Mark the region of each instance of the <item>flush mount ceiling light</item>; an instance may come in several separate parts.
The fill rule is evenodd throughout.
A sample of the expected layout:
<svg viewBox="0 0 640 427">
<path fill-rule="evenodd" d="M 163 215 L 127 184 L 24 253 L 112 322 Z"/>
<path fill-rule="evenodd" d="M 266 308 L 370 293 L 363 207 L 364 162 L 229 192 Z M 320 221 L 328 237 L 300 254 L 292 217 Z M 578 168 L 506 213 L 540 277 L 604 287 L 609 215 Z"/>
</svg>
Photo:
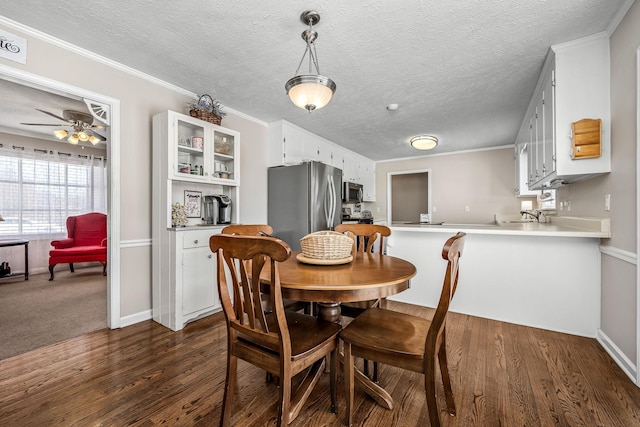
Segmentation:
<svg viewBox="0 0 640 427">
<path fill-rule="evenodd" d="M 434 148 L 438 145 L 438 140 L 435 136 L 429 135 L 419 135 L 411 138 L 410 143 L 413 148 L 420 150 L 430 150 Z"/>
<path fill-rule="evenodd" d="M 318 37 L 318 33 L 313 30 L 313 26 L 319 22 L 320 16 L 318 12 L 314 11 L 304 11 L 300 18 L 302 22 L 309 25 L 309 29 L 304 31 L 301 35 L 306 44 L 306 48 L 301 60 L 296 71 L 296 75 L 287 81 L 285 88 L 292 102 L 297 106 L 310 112 L 316 109 L 320 109 L 329 103 L 336 89 L 336 84 L 329 78 L 320 74 L 316 50 L 314 43 Z M 309 67 L 308 74 L 299 74 L 300 68 L 308 52 L 309 57 L 308 59 Z M 315 67 L 315 74 L 312 72 Z"/>
</svg>

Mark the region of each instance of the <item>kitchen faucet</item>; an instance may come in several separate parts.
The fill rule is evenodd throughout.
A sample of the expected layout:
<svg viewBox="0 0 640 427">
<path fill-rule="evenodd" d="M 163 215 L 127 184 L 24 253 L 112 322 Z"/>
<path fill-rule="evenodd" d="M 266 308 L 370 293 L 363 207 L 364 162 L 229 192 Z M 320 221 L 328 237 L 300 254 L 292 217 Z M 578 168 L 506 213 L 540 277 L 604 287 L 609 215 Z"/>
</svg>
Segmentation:
<svg viewBox="0 0 640 427">
<path fill-rule="evenodd" d="M 523 210 L 519 213 L 523 216 L 527 215 L 533 218 L 538 222 L 540 222 L 540 217 L 542 214 L 542 212 L 541 211 L 533 210 L 535 211 Z"/>
</svg>

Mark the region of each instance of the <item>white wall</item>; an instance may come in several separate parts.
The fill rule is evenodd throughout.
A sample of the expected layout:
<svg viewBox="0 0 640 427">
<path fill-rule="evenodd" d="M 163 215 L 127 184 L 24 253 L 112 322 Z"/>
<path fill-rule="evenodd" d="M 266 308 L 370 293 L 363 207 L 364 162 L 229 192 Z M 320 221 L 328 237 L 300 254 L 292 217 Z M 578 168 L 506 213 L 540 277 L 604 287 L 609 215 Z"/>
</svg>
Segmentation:
<svg viewBox="0 0 640 427">
<path fill-rule="evenodd" d="M 385 219 L 387 203 L 387 173 L 392 172 L 429 169 L 432 186 L 432 204 L 438 210 L 432 213 L 432 222 L 475 223 L 492 222 L 495 214 L 517 214 L 520 210 L 520 200 L 536 200 L 529 198 L 515 198 L 515 164 L 513 146 L 496 149 L 467 152 L 456 154 L 434 155 L 417 158 L 376 163 L 376 203 L 367 206 L 372 210 L 375 219 Z M 465 212 L 465 206 L 469 206 L 469 211 Z"/>
<path fill-rule="evenodd" d="M 640 362 L 639 345 L 639 310 L 637 280 L 637 187 L 636 183 L 637 157 L 637 108 L 638 50 L 640 46 L 640 5 L 635 1 L 610 38 L 611 66 L 611 124 L 612 170 L 609 174 L 558 189 L 557 194 L 558 201 L 571 201 L 571 211 L 560 211 L 559 215 L 610 217 L 612 238 L 602 240 L 601 314 L 600 340 L 613 357 L 638 384 L 640 374 L 637 367 Z M 611 194 L 611 211 L 604 211 L 604 198 L 606 194 Z"/>
</svg>

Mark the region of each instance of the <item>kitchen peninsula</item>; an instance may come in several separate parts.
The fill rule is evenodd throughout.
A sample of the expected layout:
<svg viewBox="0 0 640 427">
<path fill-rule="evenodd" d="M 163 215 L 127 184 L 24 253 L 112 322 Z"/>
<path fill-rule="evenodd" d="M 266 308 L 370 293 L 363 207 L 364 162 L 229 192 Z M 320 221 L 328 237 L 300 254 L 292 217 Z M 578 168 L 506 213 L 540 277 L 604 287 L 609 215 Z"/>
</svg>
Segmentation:
<svg viewBox="0 0 640 427">
<path fill-rule="evenodd" d="M 464 255 L 461 259 L 458 290 L 451 306 L 452 311 L 491 319 L 589 337 L 595 337 L 600 324 L 600 239 L 610 237 L 609 219 L 552 217 L 549 223 L 525 222 L 499 222 L 488 224 L 391 224 L 392 234 L 388 239 L 387 254 L 408 260 L 416 266 L 418 271 L 408 290 L 390 299 L 431 307 L 437 306 L 444 265 L 441 255 L 443 241 L 460 230 L 468 234 Z"/>
</svg>

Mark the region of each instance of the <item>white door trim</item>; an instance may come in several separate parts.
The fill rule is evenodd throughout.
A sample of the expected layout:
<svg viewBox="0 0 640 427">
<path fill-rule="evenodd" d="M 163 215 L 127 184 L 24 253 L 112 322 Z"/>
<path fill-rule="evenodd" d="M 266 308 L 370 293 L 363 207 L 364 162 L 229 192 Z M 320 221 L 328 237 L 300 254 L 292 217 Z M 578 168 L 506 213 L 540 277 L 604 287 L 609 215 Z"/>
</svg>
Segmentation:
<svg viewBox="0 0 640 427">
<path fill-rule="evenodd" d="M 636 109 L 636 129 L 637 133 L 636 140 L 636 224 L 636 254 L 640 254 L 640 150 L 637 148 L 640 147 L 640 46 L 637 50 L 637 62 L 636 66 L 637 78 L 637 82 L 636 86 L 637 90 L 636 99 L 637 104 Z M 637 295 L 636 308 L 636 368 L 640 366 L 640 269 L 636 267 L 636 297 Z M 636 379 L 635 384 L 640 386 L 640 369 L 636 369 Z"/>
<path fill-rule="evenodd" d="M 120 184 L 119 180 L 120 174 L 119 166 L 120 152 L 120 100 L 38 75 L 0 64 L 0 77 L 19 83 L 27 84 L 60 94 L 67 94 L 90 99 L 104 104 L 110 107 L 111 123 L 109 129 L 109 144 L 107 144 L 108 190 L 108 251 L 107 300 L 107 325 L 112 329 L 121 327 L 120 244 Z"/>
</svg>

